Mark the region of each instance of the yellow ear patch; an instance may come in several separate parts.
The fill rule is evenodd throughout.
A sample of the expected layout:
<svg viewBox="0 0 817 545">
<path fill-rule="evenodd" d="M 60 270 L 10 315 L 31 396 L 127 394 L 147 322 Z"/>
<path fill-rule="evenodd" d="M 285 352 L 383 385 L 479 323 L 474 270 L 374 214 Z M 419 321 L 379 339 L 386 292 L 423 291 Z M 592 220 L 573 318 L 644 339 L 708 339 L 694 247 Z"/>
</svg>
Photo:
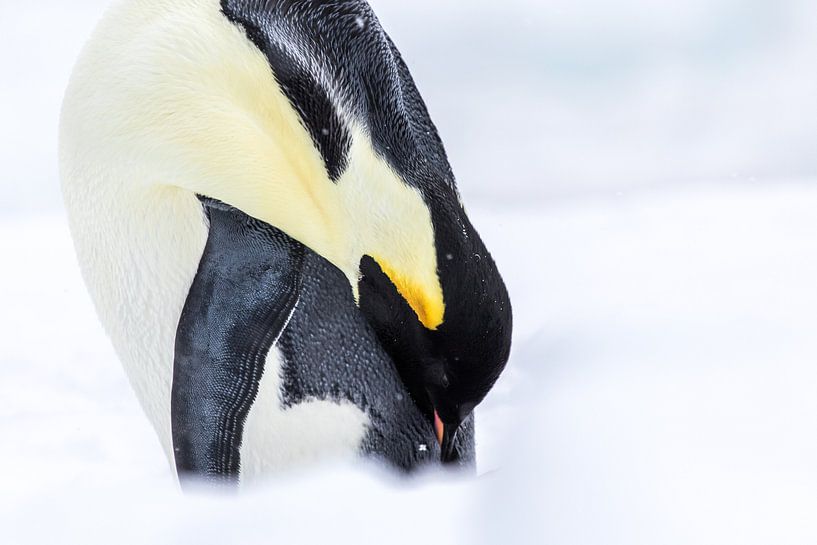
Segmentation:
<svg viewBox="0 0 817 545">
<path fill-rule="evenodd" d="M 425 286 L 404 275 L 400 274 L 384 260 L 372 256 L 396 287 L 401 296 L 405 299 L 426 329 L 435 330 L 444 322 L 445 306 L 442 290 L 438 282 L 431 286 Z"/>
</svg>

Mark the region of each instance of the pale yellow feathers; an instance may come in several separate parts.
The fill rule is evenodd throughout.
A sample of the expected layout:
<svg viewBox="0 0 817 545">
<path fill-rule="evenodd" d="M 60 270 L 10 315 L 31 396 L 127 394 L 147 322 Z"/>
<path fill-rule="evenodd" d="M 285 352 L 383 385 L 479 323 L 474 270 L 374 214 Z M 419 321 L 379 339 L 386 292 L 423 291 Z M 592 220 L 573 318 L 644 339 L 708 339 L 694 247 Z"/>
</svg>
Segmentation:
<svg viewBox="0 0 817 545">
<path fill-rule="evenodd" d="M 64 148 L 84 172 L 96 172 L 105 187 L 118 186 L 129 196 L 173 186 L 223 201 L 288 233 L 342 269 L 356 295 L 360 258 L 368 254 L 377 260 L 428 329 L 435 329 L 443 322 L 445 305 L 438 275 L 433 228 L 429 211 L 419 192 L 405 184 L 376 152 L 362 126 L 349 119 L 352 141 L 348 167 L 336 184 L 329 179 L 319 151 L 277 83 L 267 60 L 239 28 L 221 14 L 218 0 L 138 0 L 122 4 L 109 11 L 80 60 L 67 96 L 63 119 Z"/>
</svg>

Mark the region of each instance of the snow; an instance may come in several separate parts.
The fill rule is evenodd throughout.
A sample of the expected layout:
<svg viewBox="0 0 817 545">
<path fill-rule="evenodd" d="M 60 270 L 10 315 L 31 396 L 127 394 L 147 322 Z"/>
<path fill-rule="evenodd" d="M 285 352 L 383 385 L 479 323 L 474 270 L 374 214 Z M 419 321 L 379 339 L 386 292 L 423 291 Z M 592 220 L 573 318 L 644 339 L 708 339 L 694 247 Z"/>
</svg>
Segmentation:
<svg viewBox="0 0 817 545">
<path fill-rule="evenodd" d="M 541 543 L 813 543 L 817 529 L 817 435 L 816 305 L 817 241 L 814 237 L 817 186 L 779 183 L 774 187 L 742 189 L 727 187 L 577 205 L 507 220 L 495 215 L 492 223 L 506 225 L 509 236 L 524 237 L 529 228 L 540 235 L 538 249 L 525 260 L 519 245 L 494 245 L 501 262 L 516 263 L 508 275 L 517 300 L 517 316 L 525 326 L 516 345 L 515 366 L 504 391 L 491 402 L 514 415 L 510 437 L 530 434 L 520 451 L 500 456 L 500 467 L 511 468 L 485 495 L 492 499 L 516 497 L 513 509 L 501 509 L 486 542 L 500 543 L 510 528 L 521 528 L 518 536 L 542 535 Z M 481 510 L 486 521 L 493 503 L 486 500 Z"/>
<path fill-rule="evenodd" d="M 686 0 L 678 2 L 575 0 L 372 1 L 374 8 L 408 59 L 448 146 L 467 206 L 508 282 L 515 308 L 515 346 L 508 371 L 478 413 L 479 477 L 431 473 L 408 481 L 371 466 L 324 467 L 272 480 L 237 497 L 181 495 L 96 318 L 81 282 L 62 213 L 56 175 L 56 116 L 72 61 L 107 0 L 0 4 L 0 67 L 7 76 L 0 91 L 0 161 L 6 175 L 0 186 L 0 466 L 0 544 L 259 543 L 546 543 L 555 545 L 808 544 L 817 542 L 817 183 L 816 124 L 817 5 L 806 0 Z"/>
<path fill-rule="evenodd" d="M 8 256 L 0 296 L 5 303 L 2 365 L 0 369 L 0 430 L 8 441 L 0 453 L 2 543 L 147 543 L 218 542 L 226 536 L 241 543 L 296 542 L 364 542 L 415 543 L 430 537 L 443 543 L 800 543 L 817 540 L 817 335 L 817 290 L 812 286 L 817 275 L 817 186 L 811 183 L 782 182 L 746 188 L 729 185 L 513 208 L 475 206 L 472 212 L 509 283 L 518 323 L 512 365 L 479 413 L 480 478 L 426 474 L 416 482 L 403 480 L 372 467 L 325 468 L 269 482 L 241 497 L 181 496 L 172 480 L 156 440 L 140 412 L 83 292 L 63 218 L 58 214 L 0 220 L 0 251 Z"/>
</svg>

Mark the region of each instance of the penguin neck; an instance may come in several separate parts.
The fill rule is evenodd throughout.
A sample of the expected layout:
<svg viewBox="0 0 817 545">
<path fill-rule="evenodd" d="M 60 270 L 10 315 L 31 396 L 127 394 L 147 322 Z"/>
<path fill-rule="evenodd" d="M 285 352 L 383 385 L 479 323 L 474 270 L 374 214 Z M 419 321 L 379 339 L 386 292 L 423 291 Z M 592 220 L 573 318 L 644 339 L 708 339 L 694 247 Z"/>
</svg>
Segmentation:
<svg viewBox="0 0 817 545">
<path fill-rule="evenodd" d="M 347 276 L 358 299 L 357 285 L 360 275 L 360 260 L 365 256 L 371 257 L 388 277 L 426 328 L 433 330 L 443 322 L 445 310 L 442 287 L 438 275 L 438 254 L 435 244 L 435 229 L 432 219 L 434 203 L 427 203 L 419 190 L 407 184 L 382 156 L 376 153 L 368 136 L 359 128 L 352 131 L 352 142 L 349 165 L 336 184 L 336 194 L 341 205 L 351 247 L 344 267 L 331 259 Z"/>
</svg>

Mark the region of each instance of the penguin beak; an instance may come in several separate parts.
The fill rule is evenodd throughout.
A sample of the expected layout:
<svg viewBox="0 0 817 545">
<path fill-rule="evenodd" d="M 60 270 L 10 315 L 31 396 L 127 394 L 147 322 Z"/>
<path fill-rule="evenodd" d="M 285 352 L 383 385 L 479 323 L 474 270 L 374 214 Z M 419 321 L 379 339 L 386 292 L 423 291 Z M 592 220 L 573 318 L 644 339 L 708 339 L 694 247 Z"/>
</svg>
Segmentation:
<svg viewBox="0 0 817 545">
<path fill-rule="evenodd" d="M 436 411 L 434 413 L 434 425 L 437 438 L 441 446 L 441 460 L 445 465 L 456 461 L 457 457 L 455 451 L 455 441 L 459 425 L 452 426 L 443 422 Z"/>
</svg>

